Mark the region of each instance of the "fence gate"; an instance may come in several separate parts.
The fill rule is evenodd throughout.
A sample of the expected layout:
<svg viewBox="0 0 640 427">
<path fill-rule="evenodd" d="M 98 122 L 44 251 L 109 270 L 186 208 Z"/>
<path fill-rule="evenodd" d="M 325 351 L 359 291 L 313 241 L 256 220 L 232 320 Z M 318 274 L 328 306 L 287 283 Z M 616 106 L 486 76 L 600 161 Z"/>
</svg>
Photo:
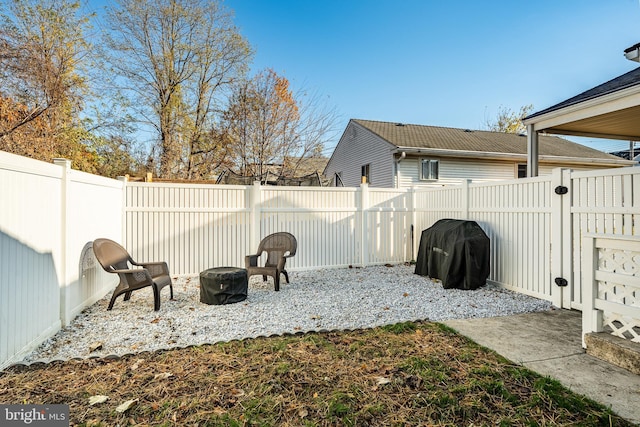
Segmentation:
<svg viewBox="0 0 640 427">
<path fill-rule="evenodd" d="M 615 236 L 635 236 L 640 235 L 640 167 L 627 167 L 602 171 L 574 172 L 570 174 L 569 197 L 571 204 L 568 208 L 569 212 L 565 213 L 567 226 L 571 228 L 565 241 L 570 242 L 573 277 L 572 292 L 565 307 L 582 310 L 583 300 L 582 291 L 586 273 L 585 257 L 590 255 L 585 253 L 582 247 L 583 237 L 587 234 Z"/>
</svg>

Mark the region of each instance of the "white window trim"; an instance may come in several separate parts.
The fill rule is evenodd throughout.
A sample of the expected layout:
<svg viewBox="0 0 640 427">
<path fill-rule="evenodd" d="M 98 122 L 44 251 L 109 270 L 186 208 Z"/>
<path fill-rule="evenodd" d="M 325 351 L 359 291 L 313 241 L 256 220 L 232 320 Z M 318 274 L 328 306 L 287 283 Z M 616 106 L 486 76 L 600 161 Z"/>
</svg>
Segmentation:
<svg viewBox="0 0 640 427">
<path fill-rule="evenodd" d="M 418 163 L 419 171 L 419 180 L 422 181 L 427 181 L 434 182 L 439 180 L 440 176 L 440 163 L 439 159 L 431 158 L 420 158 Z M 434 178 L 425 178 L 423 174 L 423 163 L 425 162 L 434 162 L 437 166 L 437 176 Z"/>
</svg>

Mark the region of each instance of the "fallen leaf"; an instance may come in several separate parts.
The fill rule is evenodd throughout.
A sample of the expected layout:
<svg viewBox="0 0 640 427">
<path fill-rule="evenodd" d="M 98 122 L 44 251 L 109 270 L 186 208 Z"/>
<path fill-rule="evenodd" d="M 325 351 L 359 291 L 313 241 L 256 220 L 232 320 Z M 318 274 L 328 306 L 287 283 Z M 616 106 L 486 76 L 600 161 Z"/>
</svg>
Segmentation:
<svg viewBox="0 0 640 427">
<path fill-rule="evenodd" d="M 298 411 L 298 415 L 300 418 L 304 418 L 308 416 L 308 412 L 305 408 L 302 409 Z"/>
<path fill-rule="evenodd" d="M 102 395 L 94 395 L 89 398 L 89 405 L 91 406 L 96 404 L 103 403 L 108 400 L 108 396 Z"/>
<path fill-rule="evenodd" d="M 102 349 L 103 345 L 103 343 L 98 341 L 96 342 L 94 342 L 89 345 L 89 352 L 93 352 L 97 350 Z"/>
<path fill-rule="evenodd" d="M 409 293 L 405 293 L 407 292 L 403 293 L 403 297 L 408 297 L 409 295 Z"/>
<path fill-rule="evenodd" d="M 378 377 L 377 376 L 376 381 L 378 385 L 382 385 L 391 383 L 391 380 L 387 378 L 383 377 Z"/>
<path fill-rule="evenodd" d="M 160 373 L 155 375 L 154 378 L 155 379 L 166 379 L 173 376 L 173 374 L 168 372 L 164 372 L 166 373 Z"/>
<path fill-rule="evenodd" d="M 137 359 L 136 361 L 130 368 L 133 372 L 133 370 L 137 370 L 140 366 L 146 360 L 142 359 Z"/>
<path fill-rule="evenodd" d="M 116 412 L 123 413 L 135 406 L 138 402 L 138 399 L 132 399 L 134 400 L 129 400 L 123 403 L 116 408 Z"/>
<path fill-rule="evenodd" d="M 160 318 L 156 318 L 154 319 L 149 323 L 153 323 L 154 324 L 160 322 L 161 319 Z"/>
</svg>

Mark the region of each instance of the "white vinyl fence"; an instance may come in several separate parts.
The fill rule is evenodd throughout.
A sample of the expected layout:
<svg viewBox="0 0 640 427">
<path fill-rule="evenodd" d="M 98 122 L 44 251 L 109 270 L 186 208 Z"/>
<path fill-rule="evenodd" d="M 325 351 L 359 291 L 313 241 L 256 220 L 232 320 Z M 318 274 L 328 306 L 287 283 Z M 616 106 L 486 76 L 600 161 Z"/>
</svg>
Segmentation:
<svg viewBox="0 0 640 427">
<path fill-rule="evenodd" d="M 66 159 L 52 165 L 0 151 L 0 369 L 17 360 L 67 324 L 83 309 L 111 290 L 114 278 L 97 269 L 91 252 L 83 251 L 84 247 L 97 236 L 105 236 L 120 240 L 123 228 L 122 217 L 122 182 L 71 170 Z M 81 261 L 84 254 L 84 267 Z"/>
<path fill-rule="evenodd" d="M 313 187 L 247 186 L 182 184 L 128 183 L 126 191 L 126 247 L 131 249 L 134 259 L 167 261 L 173 274 L 196 274 L 208 268 L 218 266 L 244 266 L 244 256 L 255 252 L 262 237 L 280 231 L 288 231 L 295 235 L 299 244 L 296 256 L 288 260 L 288 269 L 294 270 L 405 262 L 409 260 L 411 216 L 408 190 L 370 189 L 366 184 L 359 188 L 323 188 Z"/>
<path fill-rule="evenodd" d="M 458 187 L 445 187 L 436 190 L 424 189 L 416 190 L 415 222 L 418 231 L 426 229 L 439 219 L 446 218 L 463 219 L 476 221 L 489 237 L 491 252 L 491 270 L 489 279 L 502 286 L 530 295 L 552 301 L 559 306 L 561 302 L 561 291 L 552 286 L 551 249 L 553 235 L 552 219 L 553 209 L 560 210 L 560 196 L 554 196 L 552 189 L 553 181 L 560 178 L 561 171 L 559 170 L 551 177 L 542 177 L 490 183 L 472 184 L 467 183 Z M 416 241 L 421 237 L 418 233 Z"/>
<path fill-rule="evenodd" d="M 557 168 L 551 176 L 498 182 L 424 189 L 342 188 L 247 186 L 155 183 L 132 183 L 98 177 L 71 170 L 65 160 L 51 165 L 0 152 L 0 369 L 18 359 L 71 320 L 78 312 L 110 291 L 118 280 L 102 271 L 93 257 L 89 242 L 100 236 L 121 242 L 138 261 L 167 261 L 172 274 L 196 274 L 212 266 L 244 266 L 244 256 L 255 251 L 261 238 L 277 231 L 290 231 L 299 241 L 298 253 L 288 261 L 288 270 L 296 270 L 407 262 L 416 258 L 421 232 L 441 218 L 474 219 L 485 231 L 491 240 L 491 281 L 507 288 L 551 301 L 560 308 L 582 308 L 583 259 L 582 238 L 585 233 L 619 236 L 640 236 L 640 167 L 590 172 L 574 172 Z"/>
</svg>

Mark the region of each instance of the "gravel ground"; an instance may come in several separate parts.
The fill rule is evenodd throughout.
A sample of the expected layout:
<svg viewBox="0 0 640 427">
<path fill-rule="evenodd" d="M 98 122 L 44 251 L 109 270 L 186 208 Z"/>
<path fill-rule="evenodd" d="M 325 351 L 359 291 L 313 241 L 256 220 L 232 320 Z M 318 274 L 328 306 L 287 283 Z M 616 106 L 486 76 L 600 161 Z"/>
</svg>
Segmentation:
<svg viewBox="0 0 640 427">
<path fill-rule="evenodd" d="M 443 289 L 442 284 L 414 274 L 414 266 L 399 265 L 359 268 L 290 272 L 291 284 L 282 283 L 280 292 L 274 292 L 271 280 L 265 285 L 259 276 L 251 277 L 247 300 L 229 305 L 207 305 L 199 302 L 199 276 L 181 276 L 174 279 L 174 300 L 168 300 L 168 288 L 162 290 L 160 311 L 154 313 L 152 290 L 148 288 L 134 292 L 130 301 L 126 302 L 119 296 L 112 311 L 106 311 L 110 294 L 80 314 L 73 322 L 26 357 L 22 363 L 80 358 L 111 356 L 247 338 L 326 330 L 360 329 L 401 322 L 422 320 L 441 321 L 460 318 L 476 318 L 500 316 L 552 309 L 549 302 L 488 285 L 476 290 Z"/>
</svg>

